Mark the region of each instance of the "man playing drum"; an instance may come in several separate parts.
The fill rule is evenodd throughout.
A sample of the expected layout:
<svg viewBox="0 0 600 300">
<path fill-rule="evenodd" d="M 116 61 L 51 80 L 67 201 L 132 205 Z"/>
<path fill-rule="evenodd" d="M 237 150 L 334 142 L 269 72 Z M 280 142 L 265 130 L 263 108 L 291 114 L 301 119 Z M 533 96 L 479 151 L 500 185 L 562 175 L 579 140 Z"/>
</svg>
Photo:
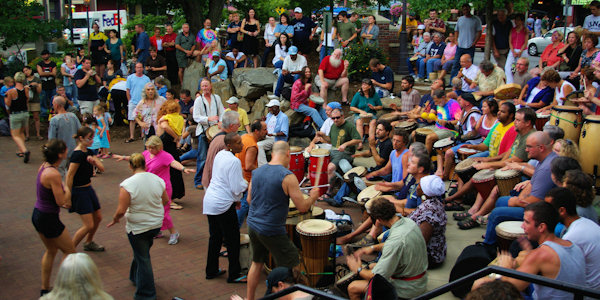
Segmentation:
<svg viewBox="0 0 600 300">
<path fill-rule="evenodd" d="M 425 143 L 427 150 L 431 153 L 434 143 L 438 140 L 456 136 L 455 126 L 458 124 L 461 116 L 461 110 L 460 105 L 456 100 L 447 98 L 443 90 L 438 90 L 434 92 L 434 101 L 437 106 L 437 119 L 435 125 L 423 127 L 434 130 L 434 132 L 427 135 Z M 412 140 L 415 140 L 415 131 L 412 135 Z"/>
<path fill-rule="evenodd" d="M 371 130 L 369 134 L 369 150 L 352 155 L 352 157 L 371 157 L 375 160 L 376 166 L 369 169 L 370 173 L 383 168 L 389 163 L 390 155 L 393 150 L 392 140 L 389 138 L 392 127 L 390 123 L 384 120 L 378 120 L 376 128 Z M 391 181 L 391 175 L 385 175 L 381 178 L 386 181 Z M 375 180 L 379 180 L 376 177 Z"/>
<path fill-rule="evenodd" d="M 478 91 L 472 93 L 476 96 L 480 96 L 482 100 L 488 97 L 493 97 L 495 89 L 499 87 L 505 83 L 506 77 L 503 70 L 496 66 L 488 60 L 485 60 L 480 63 L 479 67 L 479 71 L 470 86 L 473 89 L 478 87 Z"/>
<path fill-rule="evenodd" d="M 256 289 L 260 280 L 260 273 L 270 253 L 277 266 L 292 268 L 298 266 L 299 262 L 298 250 L 286 234 L 285 224 L 289 208 L 289 198 L 301 213 L 307 212 L 318 197 L 319 189 L 313 187 L 308 198 L 304 198 L 299 188 L 299 183 L 295 175 L 285 167 L 289 165 L 290 158 L 289 145 L 284 141 L 278 141 L 273 145 L 271 161 L 253 171 L 251 183 L 249 187 L 248 202 L 251 203 L 247 221 L 251 247 L 253 255 L 250 269 L 248 273 L 247 300 L 254 300 Z"/>
<path fill-rule="evenodd" d="M 436 91 L 440 90 L 444 91 L 445 83 L 443 78 L 438 78 L 430 85 L 431 92 L 422 96 L 418 106 L 416 106 L 411 110 L 407 112 L 399 112 L 398 114 L 401 116 L 407 116 L 410 120 L 414 120 L 422 124 L 428 124 L 434 122 L 428 118 L 423 118 L 424 114 L 428 116 L 431 111 L 435 114 L 436 109 L 436 105 L 433 98 Z"/>
<path fill-rule="evenodd" d="M 407 173 L 408 155 L 408 150 L 407 146 L 409 142 L 407 132 L 399 128 L 395 128 L 393 132 L 391 143 L 394 149 L 388 157 L 388 161 L 382 168 L 369 172 L 365 176 L 369 181 L 380 177 L 384 178 L 389 177 L 391 182 L 382 183 L 382 187 L 385 187 L 385 191 L 399 190 L 402 186 L 402 179 L 406 177 Z"/>
<path fill-rule="evenodd" d="M 310 153 L 313 148 L 314 148 L 316 144 L 321 143 L 325 143 L 325 137 L 328 136 L 332 126 L 333 126 L 333 119 L 331 118 L 331 114 L 334 109 L 342 109 L 341 103 L 333 101 L 335 102 L 329 102 L 325 107 L 325 112 L 328 118 L 324 122 L 319 131 L 318 131 L 308 147 L 306 148 L 306 152 Z"/>
</svg>

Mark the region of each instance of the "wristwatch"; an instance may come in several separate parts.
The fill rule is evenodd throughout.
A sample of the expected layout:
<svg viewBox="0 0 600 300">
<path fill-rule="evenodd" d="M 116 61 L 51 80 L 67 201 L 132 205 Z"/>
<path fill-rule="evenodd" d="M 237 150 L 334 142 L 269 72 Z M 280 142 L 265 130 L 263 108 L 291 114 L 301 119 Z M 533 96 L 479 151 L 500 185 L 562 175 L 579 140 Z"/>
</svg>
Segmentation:
<svg viewBox="0 0 600 300">
<path fill-rule="evenodd" d="M 362 267 L 359 267 L 357 270 L 356 274 L 359 275 L 360 273 L 363 269 Z"/>
</svg>

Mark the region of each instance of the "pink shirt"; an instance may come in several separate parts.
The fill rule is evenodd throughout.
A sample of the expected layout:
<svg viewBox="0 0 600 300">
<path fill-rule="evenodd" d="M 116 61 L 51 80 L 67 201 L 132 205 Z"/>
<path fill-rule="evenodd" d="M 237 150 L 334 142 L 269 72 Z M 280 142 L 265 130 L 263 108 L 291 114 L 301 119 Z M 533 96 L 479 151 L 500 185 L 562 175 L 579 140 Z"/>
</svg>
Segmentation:
<svg viewBox="0 0 600 300">
<path fill-rule="evenodd" d="M 302 104 L 308 105 L 308 101 L 307 100 L 311 93 L 310 88 L 307 92 L 305 89 L 305 85 L 303 84 L 301 79 L 297 79 L 294 83 L 292 87 L 291 98 L 291 103 L 290 107 L 294 110 L 298 109 L 299 105 Z"/>
<path fill-rule="evenodd" d="M 527 32 L 524 27 L 522 30 L 517 32 L 517 31 L 514 27 L 511 31 L 511 36 L 513 49 L 515 49 L 519 50 L 523 47 L 524 43 L 525 45 Z"/>
<path fill-rule="evenodd" d="M 457 44 L 453 43 L 454 44 L 447 43 L 443 54 L 445 59 L 448 60 L 455 56 L 457 47 Z"/>
<path fill-rule="evenodd" d="M 142 154 L 144 156 L 146 163 L 146 171 L 154 174 L 164 180 L 166 186 L 166 190 L 170 200 L 172 193 L 172 187 L 170 179 L 170 164 L 174 159 L 171 154 L 162 150 L 153 157 L 151 157 L 151 153 L 146 149 Z"/>
</svg>

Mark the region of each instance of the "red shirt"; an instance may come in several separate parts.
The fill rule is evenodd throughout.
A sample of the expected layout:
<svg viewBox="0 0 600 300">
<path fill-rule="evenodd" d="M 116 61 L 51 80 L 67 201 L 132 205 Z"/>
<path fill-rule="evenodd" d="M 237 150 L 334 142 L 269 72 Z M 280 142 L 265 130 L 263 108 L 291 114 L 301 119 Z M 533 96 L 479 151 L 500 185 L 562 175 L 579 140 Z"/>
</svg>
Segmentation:
<svg viewBox="0 0 600 300">
<path fill-rule="evenodd" d="M 156 35 L 154 35 L 148 39 L 150 39 L 151 46 L 158 50 L 157 43 L 157 38 Z M 158 36 L 158 39 L 161 40 L 162 40 L 162 37 L 160 36 Z M 164 40 L 163 41 L 164 43 Z"/>
<path fill-rule="evenodd" d="M 170 34 L 166 34 L 162 37 L 163 41 L 163 45 L 165 43 L 174 43 L 176 39 L 177 35 L 176 33 L 172 33 Z M 164 47 L 164 46 L 162 47 L 166 50 L 164 51 L 174 51 L 177 49 L 173 46 L 169 47 Z"/>
<path fill-rule="evenodd" d="M 555 47 L 554 48 L 552 43 L 546 47 L 541 55 L 541 61 L 546 63 L 546 67 L 554 64 L 557 62 L 562 60 L 562 57 L 557 56 L 558 51 L 564 47 L 565 45 L 561 42 Z"/>
<path fill-rule="evenodd" d="M 344 62 L 343 60 L 337 68 L 334 68 L 329 62 L 331 55 L 325 57 L 322 61 L 319 66 L 319 70 L 323 70 L 325 79 L 335 80 L 339 79 L 344 70 Z"/>
</svg>

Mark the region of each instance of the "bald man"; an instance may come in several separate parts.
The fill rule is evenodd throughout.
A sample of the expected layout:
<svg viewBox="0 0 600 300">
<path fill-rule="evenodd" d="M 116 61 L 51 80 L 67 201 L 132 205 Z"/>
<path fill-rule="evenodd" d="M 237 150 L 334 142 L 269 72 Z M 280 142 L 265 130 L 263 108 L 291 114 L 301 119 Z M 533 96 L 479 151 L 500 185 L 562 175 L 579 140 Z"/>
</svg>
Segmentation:
<svg viewBox="0 0 600 300">
<path fill-rule="evenodd" d="M 70 158 L 72 152 L 76 146 L 76 142 L 73 137 L 81 126 L 80 122 L 76 115 L 65 110 L 65 106 L 67 102 L 65 98 L 61 96 L 55 96 L 52 103 L 53 108 L 56 114 L 50 119 L 48 130 L 48 139 L 58 139 L 62 140 L 66 143 L 68 151 L 68 158 Z M 69 159 L 64 159 L 58 169 L 63 178 L 66 173 Z"/>
<path fill-rule="evenodd" d="M 478 86 L 471 87 L 471 83 L 472 84 L 476 78 L 479 71 L 479 67 L 478 67 L 472 63 L 472 57 L 468 54 L 463 54 L 460 58 L 459 62 L 461 67 L 456 77 L 462 79 L 462 85 L 461 90 L 464 92 L 473 92 L 478 91 Z"/>
</svg>

